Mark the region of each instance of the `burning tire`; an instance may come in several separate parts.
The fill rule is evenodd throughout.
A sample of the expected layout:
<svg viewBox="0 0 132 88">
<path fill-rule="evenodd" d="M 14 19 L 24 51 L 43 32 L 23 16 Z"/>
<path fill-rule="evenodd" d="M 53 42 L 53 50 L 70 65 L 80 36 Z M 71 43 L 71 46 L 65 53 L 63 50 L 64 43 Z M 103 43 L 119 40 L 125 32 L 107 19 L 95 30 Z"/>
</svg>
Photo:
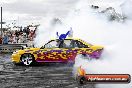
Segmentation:
<svg viewBox="0 0 132 88">
<path fill-rule="evenodd" d="M 87 81 L 85 77 L 83 76 L 78 76 L 77 79 L 77 83 L 81 85 L 82 85 L 86 84 L 86 80 Z"/>
</svg>

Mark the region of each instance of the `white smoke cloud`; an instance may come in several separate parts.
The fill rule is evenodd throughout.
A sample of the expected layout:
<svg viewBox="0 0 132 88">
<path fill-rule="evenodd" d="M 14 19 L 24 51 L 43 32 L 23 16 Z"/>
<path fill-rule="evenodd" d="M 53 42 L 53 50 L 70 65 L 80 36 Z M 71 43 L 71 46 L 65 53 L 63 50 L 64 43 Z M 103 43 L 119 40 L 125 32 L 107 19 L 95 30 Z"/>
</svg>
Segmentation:
<svg viewBox="0 0 132 88">
<path fill-rule="evenodd" d="M 35 46 L 40 47 L 42 46 L 49 41 L 51 37 L 50 37 L 52 29 L 51 21 L 52 17 L 47 17 L 47 19 L 45 19 L 42 20 L 41 24 L 38 29 L 40 29 L 36 31 L 37 36 L 36 37 L 34 40 L 34 42 Z M 46 20 L 44 22 L 46 23 L 43 23 L 43 20 L 44 20 Z"/>
<path fill-rule="evenodd" d="M 132 61 L 131 56 L 131 52 L 132 46 L 131 48 L 132 40 L 130 37 L 132 37 L 131 33 L 132 33 L 131 27 L 132 21 L 132 20 L 128 19 L 132 16 L 131 14 L 131 10 L 130 9 L 131 7 L 130 2 L 128 5 L 125 1 L 125 4 L 120 8 L 123 8 L 122 12 L 128 17 L 128 18 L 125 23 L 112 22 L 108 22 L 104 16 L 99 16 L 103 14 L 88 12 L 89 8 L 82 8 L 83 10 L 85 9 L 85 11 L 80 12 L 80 14 L 77 18 L 76 16 L 76 20 L 75 24 L 79 24 L 80 29 L 76 31 L 75 35 L 80 37 L 87 41 L 89 41 L 93 43 L 98 44 L 104 45 L 105 50 L 100 60 L 93 60 L 89 61 L 85 59 L 84 61 L 83 58 L 78 57 L 76 58 L 75 67 L 77 67 L 81 65 L 86 71 L 88 73 L 94 73 L 99 74 L 97 73 L 106 74 L 128 74 L 132 75 L 131 63 Z M 96 85 L 96 88 L 131 88 L 132 84 L 98 84 L 100 85 Z M 128 15 L 127 13 L 128 11 Z M 130 5 L 130 8 L 129 6 Z M 76 34 L 77 33 L 79 34 Z"/>
<path fill-rule="evenodd" d="M 131 27 L 132 23 L 131 16 L 132 11 L 129 9 L 132 9 L 131 6 L 131 4 L 127 4 L 125 1 L 125 4 L 116 6 L 117 7 L 116 10 L 119 14 L 123 14 L 128 17 L 125 21 L 126 22 L 122 23 L 115 21 L 108 21 L 108 17 L 105 14 L 99 13 L 95 10 L 92 10 L 88 5 L 92 3 L 87 0 L 80 0 L 76 7 L 70 14 L 65 21 L 63 21 L 64 24 L 60 26 L 56 26 L 52 31 L 48 29 L 47 28 L 48 33 L 45 35 L 42 34 L 40 30 L 37 40 L 39 38 L 41 38 L 39 36 L 42 35 L 44 39 L 46 36 L 51 35 L 55 38 L 56 34 L 56 30 L 57 31 L 60 33 L 64 33 L 68 31 L 70 27 L 72 27 L 74 34 L 73 32 L 73 36 L 84 40 L 93 44 L 97 44 L 105 46 L 104 47 L 104 51 L 102 57 L 101 56 L 100 60 L 93 60 L 89 61 L 85 59 L 82 59 L 80 56 L 76 57 L 75 65 L 74 66 L 75 68 L 81 65 L 86 71 L 88 73 L 97 73 L 95 74 L 101 73 L 116 74 L 120 74 L 125 73 L 123 74 L 128 74 L 132 75 L 131 63 L 132 61 L 131 54 L 132 46 L 132 38 L 131 40 L 132 35 L 132 31 Z M 96 88 L 131 88 L 132 84 L 131 83 L 129 84 L 102 84 L 96 85 Z M 107 0 L 104 0 L 104 4 L 106 2 L 107 4 Z M 50 29 L 50 24 L 49 27 Z M 38 40 L 41 41 L 43 40 Z"/>
<path fill-rule="evenodd" d="M 121 4 L 121 8 L 122 10 L 124 15 L 125 15 L 130 19 L 132 19 L 132 10 L 131 12 L 132 4 L 131 6 L 132 2 L 131 0 L 125 0 L 124 3 Z"/>
</svg>

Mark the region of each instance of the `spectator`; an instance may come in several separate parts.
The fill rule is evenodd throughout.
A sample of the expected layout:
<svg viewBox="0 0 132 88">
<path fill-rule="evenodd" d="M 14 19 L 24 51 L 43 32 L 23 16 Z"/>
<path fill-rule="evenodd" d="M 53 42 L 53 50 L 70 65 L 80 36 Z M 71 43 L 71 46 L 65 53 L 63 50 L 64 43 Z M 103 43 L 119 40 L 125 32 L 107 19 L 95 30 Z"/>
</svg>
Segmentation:
<svg viewBox="0 0 132 88">
<path fill-rule="evenodd" d="M 16 37 L 14 33 L 13 38 L 13 43 L 17 43 Z"/>
<path fill-rule="evenodd" d="M 10 44 L 19 43 L 27 43 L 31 41 L 33 41 L 34 37 L 35 39 L 36 33 L 35 34 L 36 30 L 37 29 L 33 30 L 30 30 L 29 27 L 25 27 L 23 30 L 22 28 L 19 30 L 9 30 L 5 31 L 7 30 L 3 31 L 3 36 L 0 36 L 0 44 L 9 44 L 12 43 Z"/>
<path fill-rule="evenodd" d="M 3 38 L 3 44 L 8 44 L 9 38 L 7 34 L 5 34 Z"/>
<path fill-rule="evenodd" d="M 23 33 L 23 43 L 27 42 L 26 39 L 27 41 L 26 34 L 26 33 Z"/>
<path fill-rule="evenodd" d="M 17 38 L 19 35 L 19 33 L 16 29 L 15 34 Z"/>
<path fill-rule="evenodd" d="M 2 37 L 0 35 L 0 44 L 2 44 Z"/>
<path fill-rule="evenodd" d="M 23 43 L 23 35 L 19 35 L 19 38 L 18 43 Z"/>
<path fill-rule="evenodd" d="M 13 43 L 13 35 L 11 33 L 10 39 L 10 43 Z"/>
<path fill-rule="evenodd" d="M 29 36 L 30 34 L 30 40 L 32 41 L 33 40 L 34 32 L 35 31 L 31 30 Z"/>
<path fill-rule="evenodd" d="M 26 31 L 27 37 L 28 38 L 30 30 L 29 27 L 28 27 Z"/>
</svg>

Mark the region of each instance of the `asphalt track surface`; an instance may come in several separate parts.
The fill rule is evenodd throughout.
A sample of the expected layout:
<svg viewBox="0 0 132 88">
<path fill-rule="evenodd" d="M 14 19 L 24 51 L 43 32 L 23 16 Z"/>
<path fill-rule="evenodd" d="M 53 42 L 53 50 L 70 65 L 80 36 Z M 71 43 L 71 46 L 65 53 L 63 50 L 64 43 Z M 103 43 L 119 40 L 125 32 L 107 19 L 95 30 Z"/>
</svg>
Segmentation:
<svg viewBox="0 0 132 88">
<path fill-rule="evenodd" d="M 10 58 L 11 54 L 0 54 L 0 88 L 95 88 L 93 84 L 89 84 L 81 86 L 77 84 L 77 83 L 73 75 L 73 67 L 71 66 L 60 64 L 41 64 L 33 66 L 17 66 L 12 63 Z"/>
</svg>

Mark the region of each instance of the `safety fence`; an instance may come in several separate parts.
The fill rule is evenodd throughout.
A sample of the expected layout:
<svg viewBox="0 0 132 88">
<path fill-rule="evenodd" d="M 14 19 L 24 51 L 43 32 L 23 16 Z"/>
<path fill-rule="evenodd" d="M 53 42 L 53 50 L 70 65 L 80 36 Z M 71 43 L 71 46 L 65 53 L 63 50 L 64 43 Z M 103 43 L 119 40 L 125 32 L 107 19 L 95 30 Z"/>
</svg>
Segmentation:
<svg viewBox="0 0 132 88">
<path fill-rule="evenodd" d="M 0 44 L 0 53 L 11 53 L 15 51 L 21 49 L 25 49 L 23 48 L 27 47 L 27 44 Z"/>
</svg>

